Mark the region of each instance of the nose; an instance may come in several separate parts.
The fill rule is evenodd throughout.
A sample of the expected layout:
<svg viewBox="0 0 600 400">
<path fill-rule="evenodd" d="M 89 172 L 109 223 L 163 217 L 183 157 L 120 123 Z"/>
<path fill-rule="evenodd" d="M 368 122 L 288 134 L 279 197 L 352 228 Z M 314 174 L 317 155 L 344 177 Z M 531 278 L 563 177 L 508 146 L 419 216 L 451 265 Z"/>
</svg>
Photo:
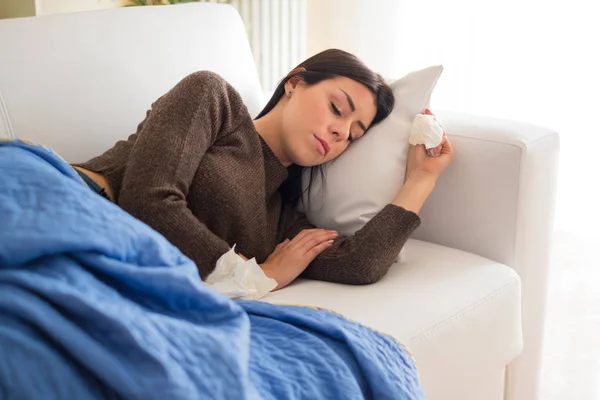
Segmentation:
<svg viewBox="0 0 600 400">
<path fill-rule="evenodd" d="M 351 120 L 350 122 L 346 122 L 333 124 L 330 127 L 330 131 L 331 133 L 337 141 L 343 141 L 347 140 L 350 134 Z"/>
</svg>

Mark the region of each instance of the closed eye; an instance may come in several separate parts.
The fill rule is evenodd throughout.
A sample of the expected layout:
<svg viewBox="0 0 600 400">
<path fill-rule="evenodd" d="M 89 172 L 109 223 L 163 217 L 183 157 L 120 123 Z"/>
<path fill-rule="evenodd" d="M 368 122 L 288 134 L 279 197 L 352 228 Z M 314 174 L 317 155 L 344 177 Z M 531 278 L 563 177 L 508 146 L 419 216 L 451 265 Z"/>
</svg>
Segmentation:
<svg viewBox="0 0 600 400">
<path fill-rule="evenodd" d="M 333 113 L 337 116 L 341 116 L 341 112 L 340 111 L 333 102 L 330 102 L 332 110 Z"/>
<path fill-rule="evenodd" d="M 336 116 L 340 116 L 342 115 L 340 111 L 337 107 L 333 102 L 330 102 L 332 111 Z M 354 142 L 355 139 L 353 137 L 351 133 L 349 133 L 348 136 L 348 140 L 350 143 Z"/>
</svg>

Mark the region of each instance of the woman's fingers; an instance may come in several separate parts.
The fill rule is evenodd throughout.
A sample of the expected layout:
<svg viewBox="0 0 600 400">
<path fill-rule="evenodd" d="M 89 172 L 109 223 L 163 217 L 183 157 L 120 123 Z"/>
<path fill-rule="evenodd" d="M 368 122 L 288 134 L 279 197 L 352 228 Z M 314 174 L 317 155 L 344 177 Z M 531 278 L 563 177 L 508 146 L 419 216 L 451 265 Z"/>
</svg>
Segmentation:
<svg viewBox="0 0 600 400">
<path fill-rule="evenodd" d="M 290 244 L 290 239 L 285 239 L 285 240 L 277 245 L 275 249 L 276 250 L 282 249 L 286 247 L 289 242 Z"/>
<path fill-rule="evenodd" d="M 420 144 L 415 146 L 411 145 L 411 148 L 414 148 L 414 152 L 422 157 L 425 157 L 423 156 L 427 155 L 427 150 L 425 145 L 424 144 Z"/>
<path fill-rule="evenodd" d="M 326 231 L 322 232 L 317 232 L 313 233 L 305 238 L 299 245 L 299 247 L 303 254 L 307 253 L 313 248 L 319 245 L 324 242 L 335 239 L 339 235 L 335 232 Z"/>
<path fill-rule="evenodd" d="M 437 157 L 444 153 L 444 148 L 452 150 L 452 148 L 446 133 L 445 134 L 445 131 L 443 136 L 442 141 L 437 147 L 433 148 L 427 150 L 427 154 L 432 157 Z"/>
<path fill-rule="evenodd" d="M 433 156 L 436 157 L 440 156 L 442 153 L 443 148 L 445 143 L 447 140 L 447 133 L 448 132 L 444 131 L 441 143 L 433 150 Z"/>
<path fill-rule="evenodd" d="M 304 230 L 299 234 L 292 239 L 291 245 L 297 248 L 305 248 L 306 242 L 312 240 L 315 236 L 324 235 L 329 235 L 336 234 L 336 232 L 328 230 L 315 228 L 316 229 L 312 229 Z"/>
<path fill-rule="evenodd" d="M 279 254 L 286 248 L 288 243 L 290 242 L 289 239 L 287 239 L 277 245 L 273 251 L 272 254 Z"/>
<path fill-rule="evenodd" d="M 450 141 L 447 137 L 444 137 L 444 141 L 442 143 L 442 147 L 441 154 L 448 154 L 450 155 L 454 153 L 453 147 Z"/>
<path fill-rule="evenodd" d="M 333 245 L 334 241 L 333 239 L 326 241 L 319 244 L 311 248 L 307 253 L 308 256 L 311 257 L 311 261 L 315 258 L 321 253 L 329 248 Z"/>
<path fill-rule="evenodd" d="M 445 143 L 446 140 L 445 137 L 441 140 L 443 141 L 435 148 L 434 152 L 436 157 L 440 156 L 443 150 Z"/>
</svg>

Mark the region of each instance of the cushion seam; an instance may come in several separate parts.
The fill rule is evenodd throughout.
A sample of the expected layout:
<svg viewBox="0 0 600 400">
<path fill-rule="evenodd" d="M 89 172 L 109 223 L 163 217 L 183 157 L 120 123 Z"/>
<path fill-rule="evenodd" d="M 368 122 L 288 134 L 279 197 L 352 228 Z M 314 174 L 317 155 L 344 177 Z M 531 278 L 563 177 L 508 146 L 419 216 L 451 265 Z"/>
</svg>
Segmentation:
<svg viewBox="0 0 600 400">
<path fill-rule="evenodd" d="M 423 330 L 411 336 L 410 340 L 415 342 L 420 341 L 430 336 L 433 332 L 438 331 L 453 321 L 460 319 L 463 315 L 468 314 L 480 308 L 484 305 L 489 303 L 498 297 L 508 292 L 513 288 L 518 285 L 519 279 L 514 276 L 512 280 L 501 287 L 485 298 L 475 302 L 467 307 L 463 308 L 434 325 Z"/>
<path fill-rule="evenodd" d="M 500 141 L 480 138 L 458 134 L 452 133 L 452 131 L 448 131 L 448 137 L 454 137 L 484 142 L 497 144 L 509 146 L 514 147 L 521 150 L 526 148 L 540 141 L 544 140 L 558 136 L 558 132 L 553 132 L 549 134 L 536 139 L 530 142 L 524 142 L 521 146 L 513 143 L 508 143 Z"/>
</svg>

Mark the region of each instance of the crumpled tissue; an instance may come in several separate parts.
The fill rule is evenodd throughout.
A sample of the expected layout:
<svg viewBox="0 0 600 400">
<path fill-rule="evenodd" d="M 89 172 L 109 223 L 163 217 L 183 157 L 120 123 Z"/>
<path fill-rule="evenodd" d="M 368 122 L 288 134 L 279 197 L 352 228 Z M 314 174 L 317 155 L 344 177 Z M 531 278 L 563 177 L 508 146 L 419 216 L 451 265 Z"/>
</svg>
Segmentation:
<svg viewBox="0 0 600 400">
<path fill-rule="evenodd" d="M 246 261 L 236 254 L 234 245 L 232 249 L 220 257 L 217 261 L 215 270 L 204 280 L 205 285 L 225 296 L 232 299 L 255 300 L 263 297 L 277 287 L 277 283 L 274 279 L 267 277 L 254 258 Z"/>
<path fill-rule="evenodd" d="M 419 114 L 414 118 L 409 139 L 409 143 L 412 145 L 424 144 L 428 151 L 434 149 L 441 144 L 443 139 L 444 129 L 437 121 L 433 115 Z"/>
</svg>

